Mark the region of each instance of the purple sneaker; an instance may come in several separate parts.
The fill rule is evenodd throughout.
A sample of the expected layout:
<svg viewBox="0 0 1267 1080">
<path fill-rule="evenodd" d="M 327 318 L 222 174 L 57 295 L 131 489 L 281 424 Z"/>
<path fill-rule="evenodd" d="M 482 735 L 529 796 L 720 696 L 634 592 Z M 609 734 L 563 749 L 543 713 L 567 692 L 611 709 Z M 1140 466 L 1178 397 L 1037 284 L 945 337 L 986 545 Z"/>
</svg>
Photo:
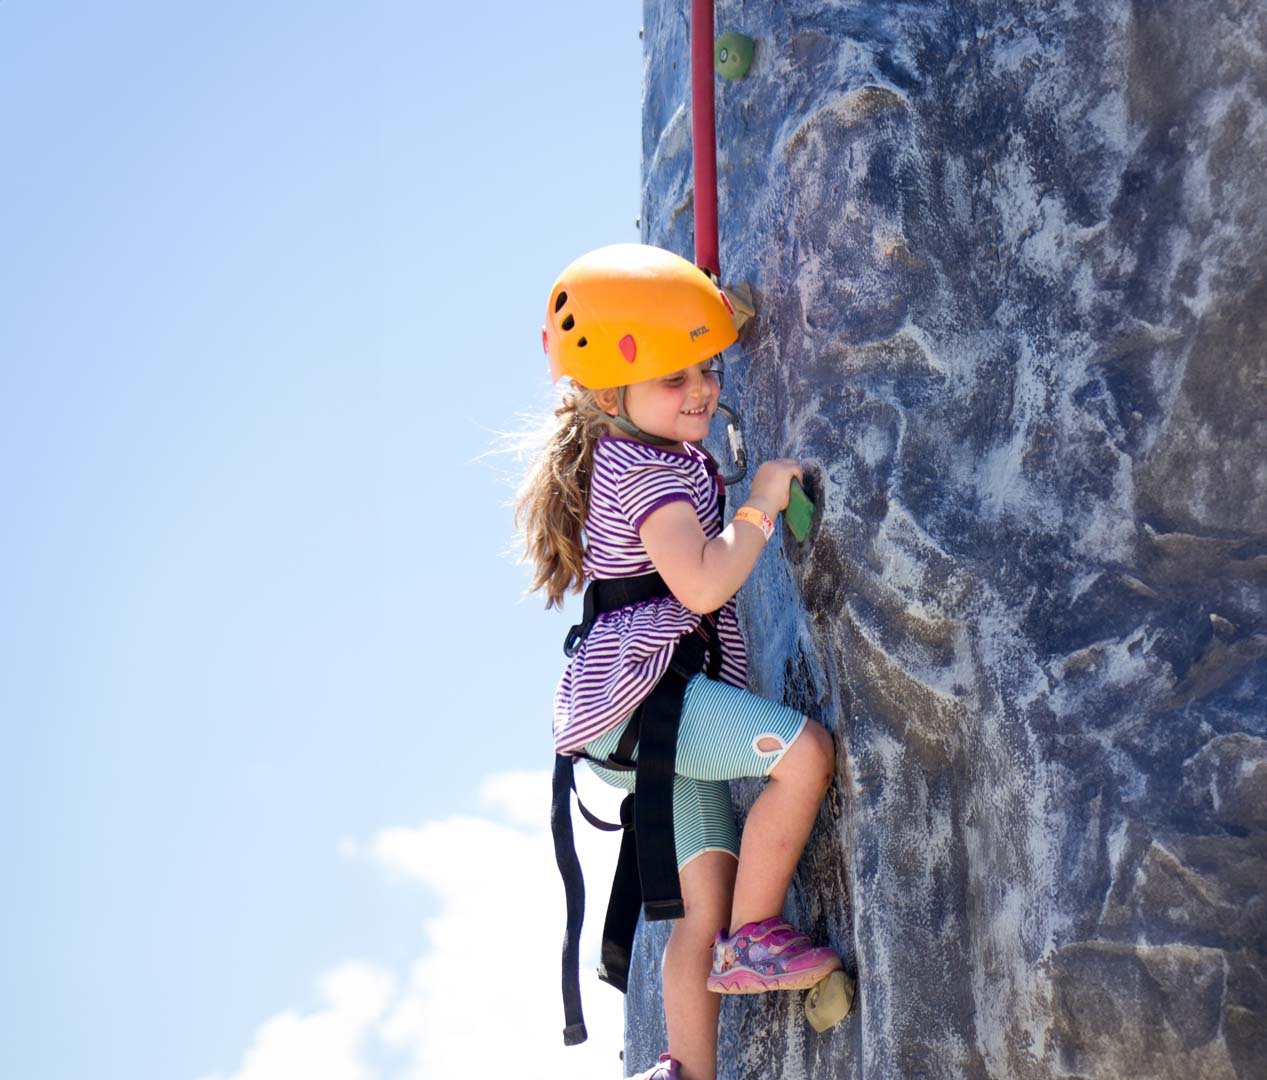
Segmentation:
<svg viewBox="0 0 1267 1080">
<path fill-rule="evenodd" d="M 640 1073 L 633 1077 L 628 1080 L 679 1080 L 679 1063 L 667 1054 L 660 1054 L 657 1064 L 650 1069 Z"/>
<path fill-rule="evenodd" d="M 758 993 L 767 991 L 808 989 L 842 966 L 839 956 L 830 948 L 813 946 L 808 937 L 778 916 L 761 922 L 747 924 L 728 938 L 719 931 L 715 941 L 712 969 L 706 983 L 709 991 L 728 994 Z"/>
</svg>

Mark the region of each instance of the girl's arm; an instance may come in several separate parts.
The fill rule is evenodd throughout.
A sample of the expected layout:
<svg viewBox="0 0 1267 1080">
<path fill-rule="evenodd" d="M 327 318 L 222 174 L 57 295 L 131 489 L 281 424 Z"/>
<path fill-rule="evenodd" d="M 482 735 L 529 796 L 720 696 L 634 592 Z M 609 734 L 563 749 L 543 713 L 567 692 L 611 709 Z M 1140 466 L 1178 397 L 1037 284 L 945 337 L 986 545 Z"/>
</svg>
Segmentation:
<svg viewBox="0 0 1267 1080">
<path fill-rule="evenodd" d="M 760 527 L 744 521 L 733 522 L 714 539 L 708 540 L 690 503 L 680 500 L 663 505 L 646 518 L 639 533 L 651 561 L 677 599 L 690 610 L 701 614 L 715 611 L 735 595 L 752 570 L 766 542 Z M 772 519 L 786 507 L 791 476 L 801 477 L 800 464 L 790 459 L 779 459 L 763 464 L 754 479 L 749 497 L 744 504 L 766 512 Z"/>
</svg>

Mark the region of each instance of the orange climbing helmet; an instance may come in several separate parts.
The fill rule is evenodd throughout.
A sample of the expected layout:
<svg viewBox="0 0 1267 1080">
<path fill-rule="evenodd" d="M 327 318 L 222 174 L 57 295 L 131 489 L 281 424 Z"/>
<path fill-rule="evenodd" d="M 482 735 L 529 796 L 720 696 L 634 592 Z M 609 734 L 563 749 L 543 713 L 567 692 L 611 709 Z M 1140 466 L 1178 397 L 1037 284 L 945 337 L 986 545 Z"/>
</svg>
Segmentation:
<svg viewBox="0 0 1267 1080">
<path fill-rule="evenodd" d="M 738 339 L 730 300 L 705 272 L 670 251 L 646 244 L 624 243 L 601 247 L 578 258 L 561 273 L 550 292 L 541 342 L 549 358 L 553 382 L 565 376 L 590 389 L 617 387 L 669 374 L 715 355 Z"/>
</svg>

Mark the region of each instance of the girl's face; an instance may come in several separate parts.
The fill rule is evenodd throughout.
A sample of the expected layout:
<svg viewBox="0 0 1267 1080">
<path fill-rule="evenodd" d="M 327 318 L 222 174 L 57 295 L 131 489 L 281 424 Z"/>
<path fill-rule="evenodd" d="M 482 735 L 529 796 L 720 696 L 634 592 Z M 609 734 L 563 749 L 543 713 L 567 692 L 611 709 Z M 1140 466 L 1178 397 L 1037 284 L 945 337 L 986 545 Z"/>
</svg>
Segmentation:
<svg viewBox="0 0 1267 1080">
<path fill-rule="evenodd" d="M 711 420 L 717 409 L 721 386 L 720 362 L 713 357 L 671 374 L 629 385 L 626 390 L 625 405 L 628 416 L 643 431 L 679 442 L 689 441 L 698 442 L 707 436 Z M 600 405 L 611 415 L 617 414 L 615 389 L 601 392 Z"/>
</svg>

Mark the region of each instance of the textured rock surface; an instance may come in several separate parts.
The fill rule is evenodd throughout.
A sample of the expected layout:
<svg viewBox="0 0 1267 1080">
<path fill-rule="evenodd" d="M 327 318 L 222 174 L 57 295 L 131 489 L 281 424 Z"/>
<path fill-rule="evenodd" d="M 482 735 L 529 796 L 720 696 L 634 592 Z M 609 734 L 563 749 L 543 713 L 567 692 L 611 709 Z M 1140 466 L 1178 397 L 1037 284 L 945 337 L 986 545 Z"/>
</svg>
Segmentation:
<svg viewBox="0 0 1267 1080">
<path fill-rule="evenodd" d="M 772 546 L 742 596 L 756 690 L 801 706 L 838 733 L 841 775 L 794 883 L 791 913 L 835 943 L 859 975 L 859 1005 L 845 1025 L 820 1037 L 804 1023 L 795 993 L 725 1002 L 722 1077 L 1108 1077 L 1257 1078 L 1267 1075 L 1267 75 L 1267 1 L 1023 3 L 719 3 L 716 27 L 756 37 L 756 61 L 746 80 L 717 83 L 722 277 L 754 286 L 759 314 L 732 360 L 727 397 L 744 413 L 752 457 L 799 456 L 820 512 L 807 544 Z M 643 240 L 693 253 L 686 1 L 645 4 Z M 664 927 L 641 932 L 628 1012 L 627 1071 L 645 1067 L 665 1044 L 656 977 Z M 734 785 L 741 814 L 757 788 Z"/>
</svg>

